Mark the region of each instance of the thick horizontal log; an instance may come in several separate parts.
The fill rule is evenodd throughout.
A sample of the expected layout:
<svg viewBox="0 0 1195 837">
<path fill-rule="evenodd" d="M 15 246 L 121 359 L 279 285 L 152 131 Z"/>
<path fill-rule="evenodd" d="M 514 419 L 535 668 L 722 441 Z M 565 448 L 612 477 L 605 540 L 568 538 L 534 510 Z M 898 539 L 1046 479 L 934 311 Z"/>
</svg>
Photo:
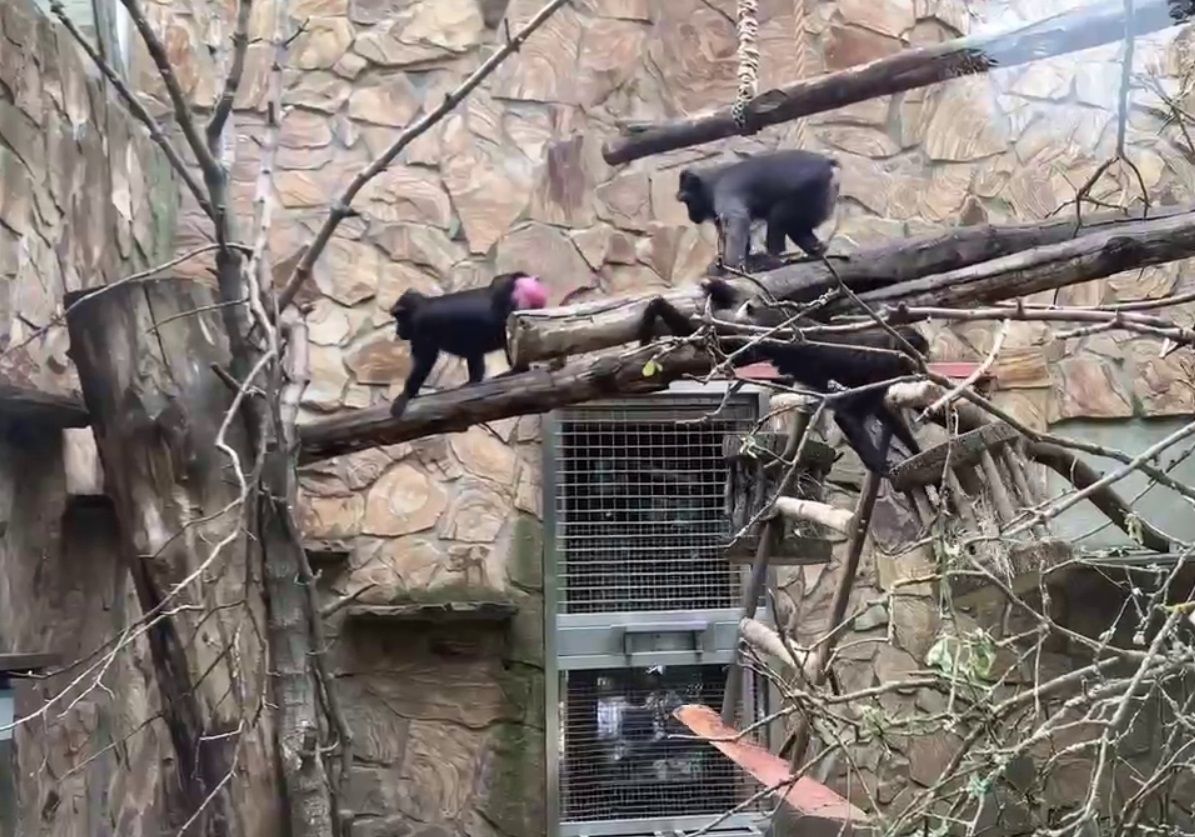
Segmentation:
<svg viewBox="0 0 1195 837">
<path fill-rule="evenodd" d="M 31 388 L 0 382 L 0 420 L 28 422 L 32 426 L 59 428 L 77 428 L 89 426 L 90 418 L 82 399 L 45 392 Z"/>
<path fill-rule="evenodd" d="M 586 359 L 557 370 L 538 369 L 414 398 L 399 419 L 392 418 L 387 404 L 356 411 L 311 423 L 300 428 L 301 462 L 309 462 L 440 433 L 462 431 L 476 424 L 514 416 L 544 413 L 555 408 L 617 395 L 658 391 L 686 374 L 699 374 L 710 370 L 711 360 L 699 351 L 682 347 L 657 362 L 659 369 L 649 377 L 643 375 L 645 363 L 660 353 L 660 346 L 650 346 L 623 354 Z"/>
<path fill-rule="evenodd" d="M 941 275 L 1038 247 L 1073 240 L 1077 230 L 1073 215 L 1046 223 L 1039 222 L 1004 226 L 988 225 L 960 228 L 862 250 L 831 260 L 838 275 L 855 293 L 865 293 L 889 286 L 906 284 L 921 277 Z M 669 291 L 593 301 L 567 307 L 514 312 L 508 322 L 509 344 L 515 363 L 530 363 L 556 357 L 584 353 L 636 341 L 646 305 L 655 296 L 663 296 L 683 313 L 693 316 L 702 297 L 700 289 L 695 285 Z M 838 284 L 822 262 L 803 261 L 757 275 L 761 285 L 777 298 L 799 301 L 811 300 Z M 1083 232 L 1123 230 L 1138 220 L 1115 211 L 1090 215 L 1084 222 Z M 1195 207 L 1186 205 L 1153 210 L 1151 218 L 1195 217 Z"/>
<path fill-rule="evenodd" d="M 1186 213 L 1102 228 L 1068 241 L 1038 247 L 956 270 L 893 285 L 861 294 L 862 301 L 876 308 L 889 305 L 964 307 L 1010 299 L 1104 277 L 1128 270 L 1195 257 L 1195 213 Z M 850 300 L 844 300 L 830 305 L 828 310 L 839 314 L 856 310 Z"/>
<path fill-rule="evenodd" d="M 746 105 L 747 134 L 775 124 L 963 76 L 1061 55 L 1122 40 L 1126 32 L 1124 4 L 1119 1 L 1081 8 L 998 33 L 981 34 L 911 50 L 837 72 L 799 81 L 759 94 Z M 602 153 L 608 163 L 619 164 L 655 154 L 742 134 L 729 106 L 713 112 L 654 126 L 630 126 L 624 136 L 608 142 Z M 1137 0 L 1133 16 L 1133 30 L 1138 36 L 1159 31 L 1192 18 L 1192 4 L 1175 0 Z"/>
</svg>

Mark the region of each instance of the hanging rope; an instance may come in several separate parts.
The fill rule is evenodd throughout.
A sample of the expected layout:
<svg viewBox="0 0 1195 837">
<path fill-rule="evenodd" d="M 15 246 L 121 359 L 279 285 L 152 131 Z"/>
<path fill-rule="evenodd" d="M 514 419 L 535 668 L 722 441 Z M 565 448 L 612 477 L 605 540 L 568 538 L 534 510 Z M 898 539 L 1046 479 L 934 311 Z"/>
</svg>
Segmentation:
<svg viewBox="0 0 1195 837">
<path fill-rule="evenodd" d="M 738 47 L 738 93 L 732 108 L 732 115 L 740 132 L 747 133 L 750 129 L 747 117 L 747 105 L 756 95 L 760 54 L 757 43 L 758 29 L 758 0 L 738 0 L 737 19 Z"/>
<path fill-rule="evenodd" d="M 800 80 L 812 77 L 815 73 L 815 58 L 812 47 L 812 40 L 808 27 L 808 0 L 794 0 L 793 8 L 794 18 L 793 32 L 794 36 L 794 65 L 795 79 Z M 791 136 L 797 148 L 810 148 L 810 141 L 807 119 L 798 119 L 793 123 Z"/>
</svg>

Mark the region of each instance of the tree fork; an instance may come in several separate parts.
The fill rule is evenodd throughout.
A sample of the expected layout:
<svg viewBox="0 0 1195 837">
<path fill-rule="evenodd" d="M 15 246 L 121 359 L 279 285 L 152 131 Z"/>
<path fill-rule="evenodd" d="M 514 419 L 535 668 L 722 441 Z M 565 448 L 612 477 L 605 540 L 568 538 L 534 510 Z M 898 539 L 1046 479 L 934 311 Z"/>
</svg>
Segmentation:
<svg viewBox="0 0 1195 837">
<path fill-rule="evenodd" d="M 750 100 L 745 109 L 746 132 L 739 127 L 730 107 L 664 124 L 627 127 L 626 135 L 607 143 L 602 154 L 609 164 L 620 164 L 659 153 L 758 131 L 763 127 L 964 76 L 1050 58 L 1122 40 L 1126 34 L 1125 6 L 1119 0 L 1094 7 L 1081 8 L 998 33 L 970 36 L 927 47 L 902 51 L 895 55 L 764 92 Z M 1133 15 L 1132 35 L 1142 36 L 1183 23 L 1195 16 L 1195 8 L 1189 0 L 1138 0 Z"/>
</svg>

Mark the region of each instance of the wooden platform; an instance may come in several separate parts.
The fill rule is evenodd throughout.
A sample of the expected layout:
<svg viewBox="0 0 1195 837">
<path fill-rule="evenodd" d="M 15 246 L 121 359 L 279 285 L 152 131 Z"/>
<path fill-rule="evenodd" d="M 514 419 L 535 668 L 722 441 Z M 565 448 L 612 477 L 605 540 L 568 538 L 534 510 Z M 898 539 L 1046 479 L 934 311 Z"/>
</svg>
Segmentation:
<svg viewBox="0 0 1195 837">
<path fill-rule="evenodd" d="M 346 615 L 349 620 L 364 622 L 422 622 L 435 624 L 469 622 L 486 622 L 497 623 L 509 621 L 519 610 L 512 602 L 500 601 L 478 601 L 472 602 L 446 601 L 422 603 L 401 603 L 386 605 L 352 604 L 346 608 Z"/>
<path fill-rule="evenodd" d="M 889 478 L 892 486 L 897 490 L 904 491 L 940 481 L 947 463 L 954 469 L 972 466 L 980 462 L 985 452 L 989 452 L 1018 438 L 1018 432 L 1008 424 L 1001 422 L 986 425 L 939 444 L 898 464 L 893 468 Z"/>
<path fill-rule="evenodd" d="M 61 655 L 50 653 L 11 653 L 0 653 L 0 677 L 18 677 L 33 674 L 61 665 Z"/>
<path fill-rule="evenodd" d="M 1054 572 L 1059 566 L 1071 560 L 1074 554 L 1073 548 L 1068 541 L 1058 538 L 1049 537 L 1013 545 L 1009 548 L 1007 557 L 1012 571 L 1008 577 L 1003 577 L 1004 573 L 989 568 L 1018 596 L 1037 586 L 1040 580 Z M 991 583 L 990 579 L 978 574 L 958 575 L 951 574 L 950 586 L 955 605 L 966 606 L 988 598 L 1003 597 L 1003 591 Z"/>
<path fill-rule="evenodd" d="M 73 398 L 41 391 L 33 388 L 0 381 L 0 420 L 25 422 L 46 427 L 61 428 L 90 426 L 90 419 L 88 412 L 81 399 Z"/>
</svg>

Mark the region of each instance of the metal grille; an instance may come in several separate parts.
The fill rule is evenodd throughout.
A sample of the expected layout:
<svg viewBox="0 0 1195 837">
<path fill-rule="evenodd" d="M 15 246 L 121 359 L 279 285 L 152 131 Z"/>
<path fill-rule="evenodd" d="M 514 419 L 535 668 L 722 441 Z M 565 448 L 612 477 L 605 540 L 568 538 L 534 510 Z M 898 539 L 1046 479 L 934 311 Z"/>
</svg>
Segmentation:
<svg viewBox="0 0 1195 837">
<path fill-rule="evenodd" d="M 719 709 L 728 669 L 723 664 L 571 671 L 561 673 L 561 814 L 568 821 L 595 821 L 724 813 L 759 790 L 736 765 L 707 743 L 692 738 L 692 734 L 671 716 L 672 711 L 683 704 L 700 703 Z M 755 811 L 767 804 L 761 800 Z"/>
<path fill-rule="evenodd" d="M 724 558 L 722 548 L 730 534 L 726 510 L 727 470 L 722 451 L 723 437 L 752 430 L 756 412 L 753 398 L 732 399 L 713 415 L 720 399 L 689 397 L 684 399 L 654 398 L 650 404 L 593 407 L 565 412 L 559 419 L 555 473 L 556 549 L 560 613 L 585 613 L 734 607 L 738 602 L 739 574 Z"/>
</svg>

